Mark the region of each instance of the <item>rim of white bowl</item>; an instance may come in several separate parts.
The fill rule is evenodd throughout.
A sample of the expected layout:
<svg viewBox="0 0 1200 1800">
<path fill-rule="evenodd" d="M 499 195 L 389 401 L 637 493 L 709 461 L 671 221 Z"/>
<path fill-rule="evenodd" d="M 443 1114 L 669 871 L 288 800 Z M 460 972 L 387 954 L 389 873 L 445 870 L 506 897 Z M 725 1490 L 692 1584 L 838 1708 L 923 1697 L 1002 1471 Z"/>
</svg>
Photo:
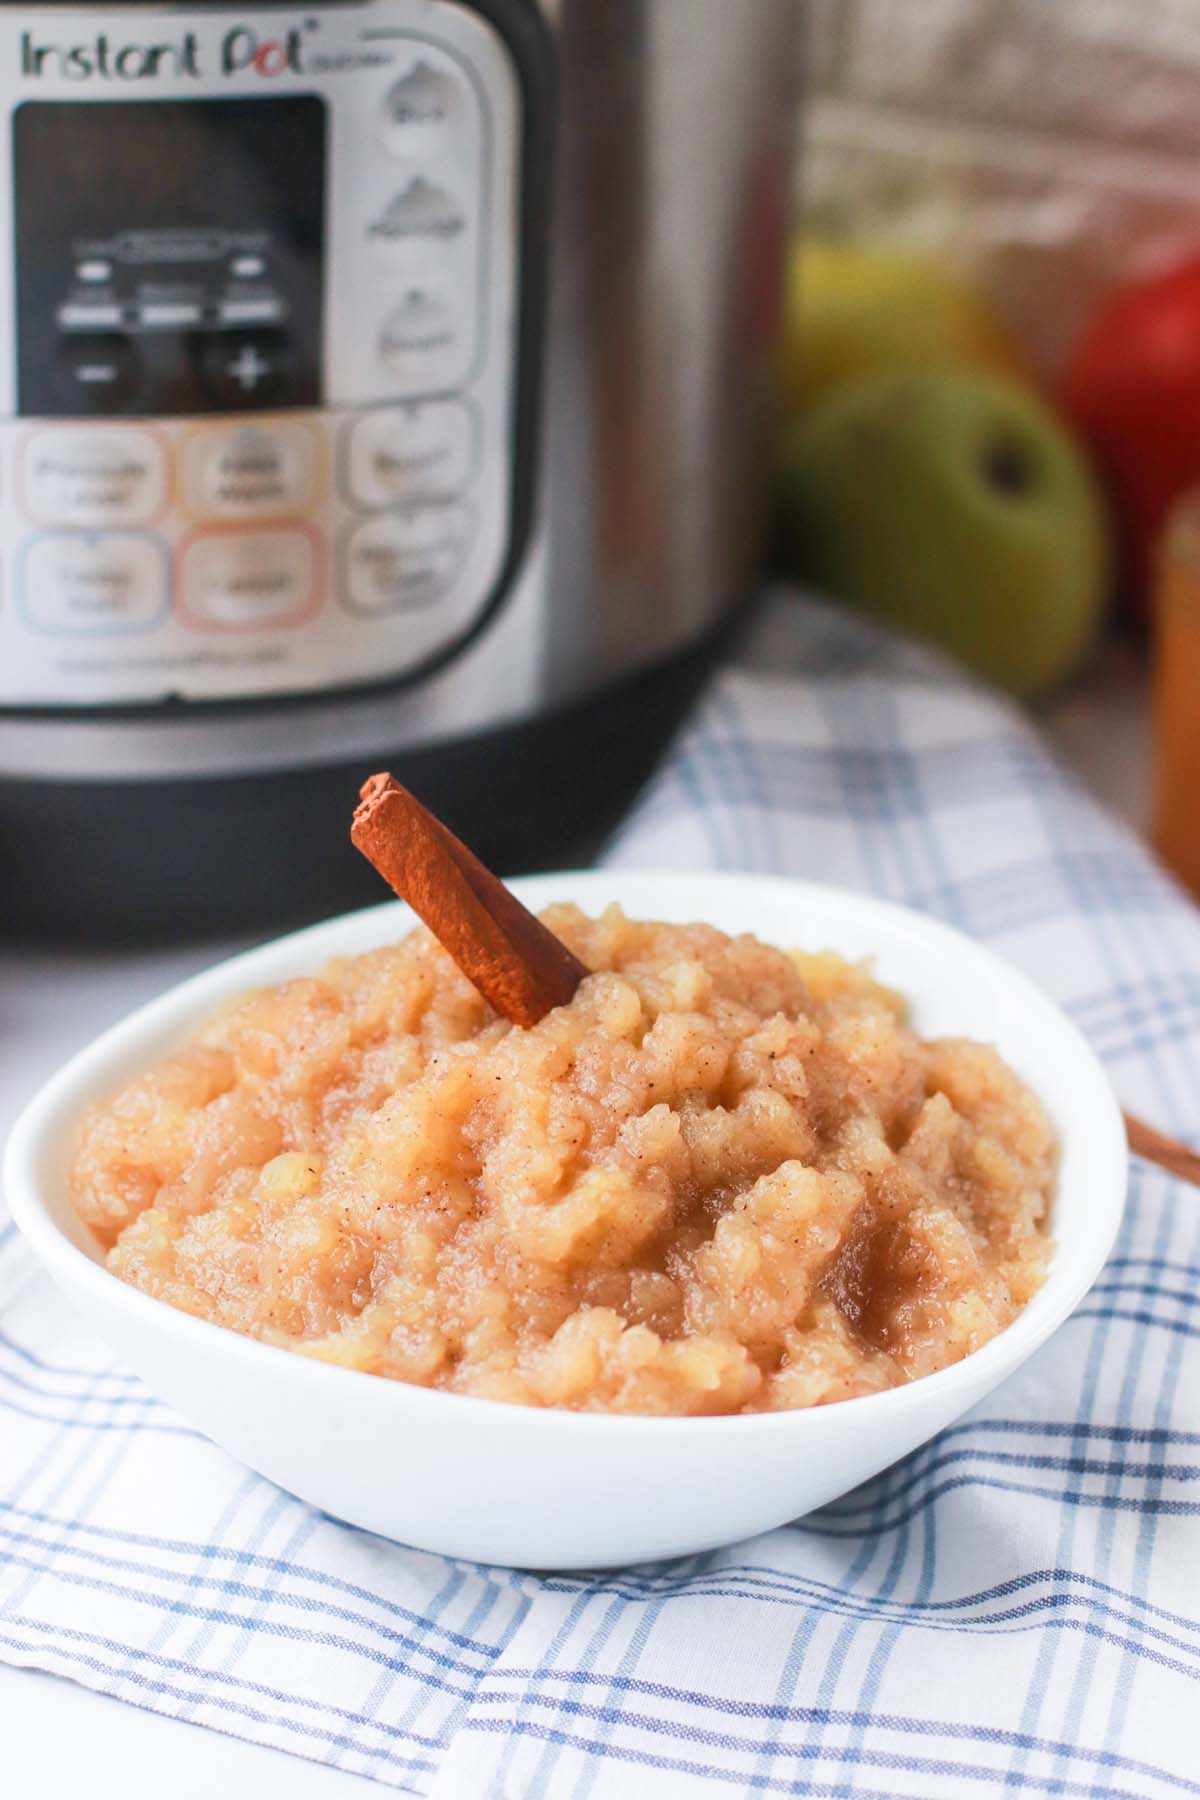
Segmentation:
<svg viewBox="0 0 1200 1800">
<path fill-rule="evenodd" d="M 876 1412 L 903 1410 L 962 1382 L 973 1387 L 995 1367 L 1012 1372 L 1048 1340 L 1088 1293 L 1111 1251 L 1124 1212 L 1129 1152 L 1119 1103 L 1099 1059 L 1072 1020 L 1030 978 L 992 949 L 934 917 L 873 895 L 827 883 L 756 873 L 612 868 L 546 872 L 512 879 L 510 886 L 541 904 L 578 901 L 615 883 L 684 890 L 754 888 L 798 899 L 833 900 L 860 914 L 893 919 L 932 948 L 968 955 L 1014 990 L 1036 1019 L 1051 1023 L 1071 1047 L 1081 1105 L 1100 1144 L 1093 1160 L 1107 1177 L 1087 1216 L 1087 1243 L 1073 1242 L 1073 1271 L 1057 1253 L 1043 1284 L 1009 1326 L 976 1350 L 938 1371 L 878 1392 L 808 1407 L 708 1415 L 609 1413 L 527 1405 L 422 1386 L 324 1362 L 187 1313 L 124 1282 L 68 1238 L 51 1216 L 38 1180 L 38 1165 L 49 1134 L 74 1122 L 107 1063 L 127 1060 L 128 1042 L 176 1026 L 181 1045 L 227 993 L 290 978 L 282 969 L 254 979 L 249 972 L 261 964 L 300 958 L 289 975 L 313 972 L 307 955 L 359 954 L 373 942 L 338 951 L 336 940 L 362 930 L 367 921 L 414 923 L 410 909 L 400 901 L 387 901 L 322 920 L 228 958 L 170 988 L 113 1025 L 68 1060 L 27 1103 L 10 1132 L 0 1171 L 0 1181 L 14 1221 L 48 1273 L 62 1275 L 64 1287 L 90 1289 L 101 1303 L 118 1303 L 223 1365 L 266 1360 L 313 1384 L 367 1384 L 377 1404 L 453 1410 L 465 1425 L 474 1409 L 511 1417 L 514 1427 L 528 1431 L 715 1433 L 804 1430 L 804 1421 L 853 1408 L 865 1425 Z"/>
</svg>

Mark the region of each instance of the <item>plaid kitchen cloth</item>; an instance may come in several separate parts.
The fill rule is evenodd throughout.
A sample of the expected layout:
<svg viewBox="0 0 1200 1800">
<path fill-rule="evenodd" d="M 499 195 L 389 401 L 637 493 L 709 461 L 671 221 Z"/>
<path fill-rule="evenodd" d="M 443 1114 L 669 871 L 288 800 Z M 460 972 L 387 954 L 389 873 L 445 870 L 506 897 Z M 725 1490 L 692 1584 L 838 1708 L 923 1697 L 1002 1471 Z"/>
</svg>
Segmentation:
<svg viewBox="0 0 1200 1800">
<path fill-rule="evenodd" d="M 1200 1381 L 1200 1198 L 1136 1163 L 1122 1238 L 1095 1289 L 1046 1350 L 966 1419 L 868 1485 L 786 1528 L 713 1554 L 598 1576 L 517 1574 L 413 1552 L 336 1523 L 237 1465 L 159 1403 L 66 1313 L 9 1231 L 0 1249 L 0 1657 L 59 1674 L 145 1707 L 271 1745 L 437 1800 L 650 1800 L 764 1794 L 955 1800 L 1004 1792 L 1165 1800 L 1200 1787 Z M 1195 1127 L 1200 1081 L 1200 917 L 1127 833 L 1082 795 L 1015 710 L 912 648 L 832 609 L 781 594 L 763 611 L 736 664 L 720 675 L 610 851 L 616 864 L 750 869 L 821 878 L 916 905 L 987 941 L 1045 985 L 1090 1037 L 1127 1104 L 1171 1131 Z"/>
</svg>

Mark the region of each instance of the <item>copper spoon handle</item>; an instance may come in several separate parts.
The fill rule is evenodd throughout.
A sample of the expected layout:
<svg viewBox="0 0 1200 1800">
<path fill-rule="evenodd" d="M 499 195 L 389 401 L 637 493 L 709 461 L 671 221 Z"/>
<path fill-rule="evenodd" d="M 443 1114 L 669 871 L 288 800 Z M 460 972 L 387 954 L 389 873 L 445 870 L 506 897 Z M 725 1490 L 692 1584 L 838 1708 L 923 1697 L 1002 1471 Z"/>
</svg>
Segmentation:
<svg viewBox="0 0 1200 1800">
<path fill-rule="evenodd" d="M 1179 1141 L 1169 1137 L 1127 1112 L 1124 1117 L 1130 1152 L 1195 1186 L 1200 1187 L 1200 1154 Z"/>
<path fill-rule="evenodd" d="M 389 774 L 373 775 L 363 786 L 351 830 L 352 840 L 399 896 L 411 905 L 472 983 L 501 1015 L 520 1026 L 532 1026 L 554 1008 L 568 1003 L 589 971 L 446 827 Z"/>
</svg>

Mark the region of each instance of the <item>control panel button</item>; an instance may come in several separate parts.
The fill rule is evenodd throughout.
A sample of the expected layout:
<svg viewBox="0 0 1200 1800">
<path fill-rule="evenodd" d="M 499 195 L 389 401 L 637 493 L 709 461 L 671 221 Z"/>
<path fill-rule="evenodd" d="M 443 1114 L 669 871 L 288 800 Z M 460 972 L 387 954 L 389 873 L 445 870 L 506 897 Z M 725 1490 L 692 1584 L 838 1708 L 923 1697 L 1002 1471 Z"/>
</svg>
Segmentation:
<svg viewBox="0 0 1200 1800">
<path fill-rule="evenodd" d="M 231 430 L 199 427 L 185 441 L 182 458 L 184 499 L 190 510 L 198 515 L 228 518 L 253 518 L 303 510 L 311 500 L 316 483 L 317 451 L 313 431 L 303 424 L 279 421 L 268 424 L 249 423 Z"/>
<path fill-rule="evenodd" d="M 19 606 L 26 621 L 33 629 L 57 635 L 102 635 L 147 631 L 166 617 L 170 600 L 166 548 L 155 538 L 138 533 L 63 533 L 45 533 L 26 541 L 19 559 Z"/>
<path fill-rule="evenodd" d="M 234 325 L 269 324 L 278 322 L 283 316 L 283 303 L 276 295 L 265 294 L 227 299 L 220 304 L 218 315 L 220 323 L 225 326 Z"/>
<path fill-rule="evenodd" d="M 388 150 L 399 157 L 422 156 L 438 149 L 457 125 L 466 100 L 462 82 L 419 56 L 389 90 L 384 101 L 382 128 L 383 141 Z"/>
<path fill-rule="evenodd" d="M 449 243 L 460 237 L 467 228 L 467 219 L 462 207 L 447 189 L 419 175 L 413 177 L 406 186 L 394 195 L 383 210 L 368 227 L 368 237 L 374 242 L 401 247 L 416 242 Z"/>
<path fill-rule="evenodd" d="M 138 310 L 138 322 L 143 329 L 154 330 L 176 330 L 200 326 L 203 318 L 203 307 L 198 301 L 186 300 L 144 301 Z"/>
<path fill-rule="evenodd" d="M 115 333 L 97 333 L 66 337 L 60 346 L 55 361 L 55 388 L 65 411 L 74 414 L 115 413 L 128 406 L 137 390 L 140 379 L 140 365 L 136 348 L 128 337 Z"/>
<path fill-rule="evenodd" d="M 47 427 L 33 430 L 23 443 L 20 465 L 20 486 L 26 508 L 33 517 L 50 524 L 74 526 L 130 525 L 152 519 L 165 505 L 167 486 L 166 459 L 162 445 L 150 432 L 128 428 Z"/>
<path fill-rule="evenodd" d="M 180 573 L 180 605 L 186 620 L 195 627 L 219 630 L 242 630 L 298 624 L 313 610 L 317 596 L 317 562 L 314 536 L 305 530 L 294 528 L 269 532 L 219 531 L 198 533 L 182 547 Z"/>
<path fill-rule="evenodd" d="M 268 330 L 248 331 L 217 332 L 205 339 L 199 351 L 199 375 L 207 397 L 216 408 L 230 410 L 268 407 L 287 397 L 294 360 L 288 340 L 281 332 Z"/>
<path fill-rule="evenodd" d="M 60 328 L 65 331 L 97 331 L 118 330 L 124 322 L 123 308 L 119 302 L 79 301 L 65 303 L 58 308 L 57 318 Z"/>
<path fill-rule="evenodd" d="M 379 340 L 380 359 L 405 392 L 453 385 L 464 373 L 468 357 L 467 334 L 458 308 L 444 283 L 411 283 L 385 317 Z"/>
<path fill-rule="evenodd" d="M 351 531 L 344 546 L 344 601 L 350 611 L 369 617 L 380 617 L 422 609 L 440 600 L 456 578 L 469 547 L 471 523 L 467 509 L 462 506 L 416 508 L 366 521 Z"/>
<path fill-rule="evenodd" d="M 351 496 L 357 504 L 374 508 L 409 502 L 451 499 L 462 492 L 469 479 L 474 451 L 471 413 L 463 401 L 438 399 L 379 409 L 356 418 L 350 431 L 348 451 L 348 473 Z"/>
</svg>

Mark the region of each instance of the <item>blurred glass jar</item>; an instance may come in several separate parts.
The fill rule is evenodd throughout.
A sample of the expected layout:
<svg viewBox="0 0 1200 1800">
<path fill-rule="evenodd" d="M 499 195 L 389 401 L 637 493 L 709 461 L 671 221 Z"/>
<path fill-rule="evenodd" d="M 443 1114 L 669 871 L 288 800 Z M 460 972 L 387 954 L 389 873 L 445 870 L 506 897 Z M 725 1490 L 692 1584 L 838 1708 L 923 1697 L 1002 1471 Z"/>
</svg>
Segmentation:
<svg viewBox="0 0 1200 1800">
<path fill-rule="evenodd" d="M 1155 602 L 1154 699 L 1155 753 L 1152 829 L 1155 847 L 1173 872 L 1200 896 L 1200 491 L 1189 492 L 1172 510 L 1161 551 Z"/>
</svg>

